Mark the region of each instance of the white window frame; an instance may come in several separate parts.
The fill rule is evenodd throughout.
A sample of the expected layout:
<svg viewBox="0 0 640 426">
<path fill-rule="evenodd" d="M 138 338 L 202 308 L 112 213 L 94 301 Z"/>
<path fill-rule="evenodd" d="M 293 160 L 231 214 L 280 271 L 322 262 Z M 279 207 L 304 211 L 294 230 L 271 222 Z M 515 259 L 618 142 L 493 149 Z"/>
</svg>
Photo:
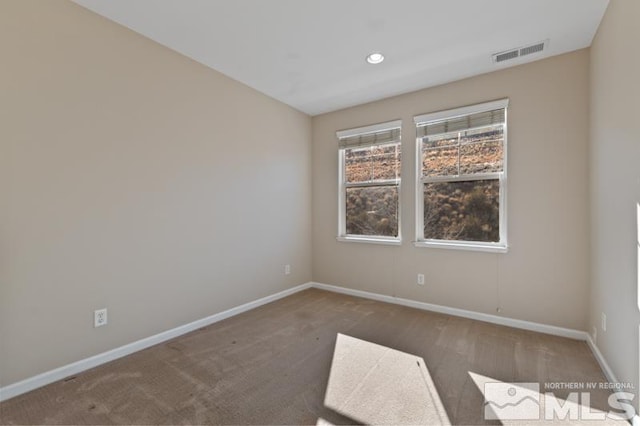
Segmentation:
<svg viewBox="0 0 640 426">
<path fill-rule="evenodd" d="M 423 177 L 422 150 L 422 138 L 416 137 L 416 189 L 415 196 L 416 238 L 414 243 L 415 247 L 423 247 L 453 249 L 503 253 L 508 252 L 507 233 L 507 149 L 508 98 L 459 108 L 425 114 L 414 117 L 415 129 L 428 123 L 499 109 L 505 109 L 504 137 L 503 142 L 503 167 L 501 172 L 488 173 L 451 177 Z M 472 181 L 473 180 L 498 179 L 499 183 L 499 231 L 500 242 L 484 242 L 428 239 L 424 238 L 424 184 L 434 182 Z"/>
<path fill-rule="evenodd" d="M 338 231 L 337 240 L 343 242 L 352 242 L 376 244 L 391 245 L 401 245 L 401 177 L 397 179 L 382 180 L 369 182 L 349 183 L 345 181 L 345 148 L 339 148 L 338 163 Z M 357 235 L 346 233 L 346 189 L 349 187 L 364 187 L 367 186 L 396 186 L 398 193 L 398 237 Z M 401 134 L 402 120 L 394 120 L 388 122 L 335 132 L 338 139 L 340 139 L 354 136 L 358 136 L 381 132 L 386 130 L 399 129 Z M 401 135 L 397 143 L 402 150 Z M 381 142 L 380 146 L 390 144 Z"/>
</svg>

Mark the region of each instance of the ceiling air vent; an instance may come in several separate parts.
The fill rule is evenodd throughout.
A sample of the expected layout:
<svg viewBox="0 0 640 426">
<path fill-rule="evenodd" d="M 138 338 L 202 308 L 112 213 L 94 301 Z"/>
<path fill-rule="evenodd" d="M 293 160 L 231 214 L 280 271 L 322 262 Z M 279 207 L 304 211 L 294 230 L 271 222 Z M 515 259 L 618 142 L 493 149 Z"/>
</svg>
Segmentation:
<svg viewBox="0 0 640 426">
<path fill-rule="evenodd" d="M 496 62 L 500 62 L 512 59 L 519 57 L 519 49 L 509 51 L 493 55 L 495 63 Z"/>
<path fill-rule="evenodd" d="M 548 41 L 539 42 L 528 46 L 512 49 L 505 51 L 492 55 L 493 61 L 497 63 L 518 58 L 524 56 L 536 53 L 543 51 Z"/>
<path fill-rule="evenodd" d="M 535 53 L 540 52 L 544 49 L 545 45 L 545 42 L 541 42 L 536 44 L 521 48 L 519 52 L 520 56 L 523 56 Z"/>
</svg>

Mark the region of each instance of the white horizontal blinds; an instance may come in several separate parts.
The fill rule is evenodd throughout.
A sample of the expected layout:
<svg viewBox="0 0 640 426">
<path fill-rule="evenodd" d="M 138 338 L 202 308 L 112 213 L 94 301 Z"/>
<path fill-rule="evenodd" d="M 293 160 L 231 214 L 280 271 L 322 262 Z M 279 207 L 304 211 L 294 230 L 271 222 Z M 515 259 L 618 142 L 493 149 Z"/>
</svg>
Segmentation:
<svg viewBox="0 0 640 426">
<path fill-rule="evenodd" d="M 417 122 L 417 136 L 422 138 L 426 137 L 454 132 L 463 132 L 469 130 L 501 124 L 505 123 L 505 108 L 501 108 L 492 110 L 464 115 L 440 120 L 423 122 Z"/>
<path fill-rule="evenodd" d="M 344 137 L 339 139 L 339 145 L 340 149 L 347 149 L 367 147 L 400 142 L 400 128 L 394 128 L 375 132 Z"/>
<path fill-rule="evenodd" d="M 361 148 L 394 143 L 399 143 L 401 138 L 401 120 L 395 120 L 389 122 L 381 123 L 353 129 L 338 131 L 336 135 L 339 141 L 339 148 L 344 149 Z"/>
</svg>

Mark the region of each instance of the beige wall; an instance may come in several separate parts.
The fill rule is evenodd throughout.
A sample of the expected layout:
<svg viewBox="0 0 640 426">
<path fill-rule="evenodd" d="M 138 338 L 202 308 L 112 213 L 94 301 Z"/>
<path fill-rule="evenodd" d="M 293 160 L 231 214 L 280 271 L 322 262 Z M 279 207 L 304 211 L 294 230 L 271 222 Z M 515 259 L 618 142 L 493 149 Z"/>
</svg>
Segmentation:
<svg viewBox="0 0 640 426">
<path fill-rule="evenodd" d="M 587 160 L 588 134 L 588 49 L 481 76 L 315 117 L 313 121 L 313 277 L 314 281 L 492 314 L 500 307 L 502 316 L 583 330 L 587 327 L 588 286 L 588 183 Z M 415 248 L 411 241 L 414 233 L 415 144 L 414 115 L 498 99 L 509 97 L 508 184 L 508 237 L 510 248 L 508 254 L 498 254 L 429 248 Z M 337 242 L 337 145 L 335 131 L 399 118 L 403 120 L 402 223 L 403 242 L 401 247 Z M 426 275 L 425 287 L 415 285 L 418 272 Z"/>
<path fill-rule="evenodd" d="M 640 132 L 638 127 L 640 115 L 640 59 L 637 54 L 637 43 L 640 38 L 640 2 L 636 1 L 612 0 L 591 47 L 591 108 L 590 123 L 591 127 L 590 162 L 591 184 L 591 230 L 592 242 L 591 258 L 592 296 L 590 324 L 598 330 L 597 344 L 619 380 L 635 384 L 636 393 L 640 390 L 639 371 L 639 336 L 640 314 L 638 307 L 638 219 L 636 211 L 640 198 Z M 601 329 L 601 315 L 603 311 L 607 316 L 607 332 Z M 636 396 L 635 403 L 637 408 L 639 403 Z"/>
<path fill-rule="evenodd" d="M 640 142 L 636 129 L 640 66 L 638 56 L 630 55 L 640 34 L 635 22 L 640 14 L 640 2 L 612 2 L 591 48 L 526 65 L 311 118 L 73 4 L 61 1 L 7 0 L 0 2 L 0 198 L 0 387 L 5 385 L 310 280 L 417 300 L 493 314 L 499 306 L 504 316 L 579 329 L 598 327 L 598 344 L 620 380 L 638 384 L 637 232 L 636 205 L 640 199 Z M 507 255 L 412 247 L 414 229 L 414 115 L 502 98 L 509 97 L 509 182 L 508 195 L 509 251 Z M 402 247 L 337 242 L 337 143 L 334 131 L 399 118 L 403 119 Z M 109 326 L 92 328 L 93 309 L 109 308 Z M 608 332 L 599 329 L 601 311 L 608 315 Z M 425 287 L 415 285 L 416 273 L 426 274 Z M 292 264 L 291 276 L 281 274 L 284 263 Z M 592 276 L 590 311 L 588 290 L 589 272 Z M 589 270 L 589 234 L 593 237 Z"/>
<path fill-rule="evenodd" d="M 19 380 L 311 280 L 310 118 L 280 103 L 67 1 L 0 1 L 0 233 L 0 385 L 8 385 Z M 109 326 L 93 329 L 93 309 L 109 308 Z M 284 277 L 283 264 L 292 264 L 292 274 Z"/>
</svg>

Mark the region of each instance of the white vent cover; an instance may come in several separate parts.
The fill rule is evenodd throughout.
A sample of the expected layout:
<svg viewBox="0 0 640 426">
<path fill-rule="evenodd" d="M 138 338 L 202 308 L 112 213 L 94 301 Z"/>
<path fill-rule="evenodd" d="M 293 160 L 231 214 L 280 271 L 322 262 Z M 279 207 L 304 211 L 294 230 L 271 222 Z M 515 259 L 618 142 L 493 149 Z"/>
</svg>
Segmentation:
<svg viewBox="0 0 640 426">
<path fill-rule="evenodd" d="M 548 43 L 548 39 L 534 44 L 522 47 L 512 49 L 498 53 L 492 55 L 492 60 L 497 63 L 518 58 L 521 57 L 541 52 L 545 49 Z"/>
</svg>

